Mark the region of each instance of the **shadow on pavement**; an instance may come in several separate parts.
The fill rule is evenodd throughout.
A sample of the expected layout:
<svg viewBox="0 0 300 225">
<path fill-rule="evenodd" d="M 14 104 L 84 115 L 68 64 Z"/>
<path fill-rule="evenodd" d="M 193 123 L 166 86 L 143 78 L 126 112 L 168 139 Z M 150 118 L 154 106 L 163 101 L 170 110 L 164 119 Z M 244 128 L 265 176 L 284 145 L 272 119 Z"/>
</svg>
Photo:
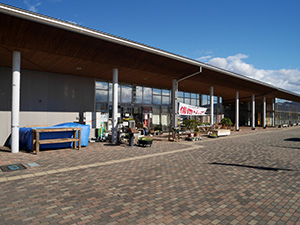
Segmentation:
<svg viewBox="0 0 300 225">
<path fill-rule="evenodd" d="M 214 163 L 210 163 L 208 164 L 215 165 L 232 166 L 238 167 L 242 167 L 256 169 L 262 170 L 275 171 L 280 171 L 278 170 L 287 171 L 298 171 L 296 170 L 289 169 L 279 168 L 266 167 L 258 166 L 243 165 L 237 164 L 232 164 L 222 163 L 212 162 Z"/>
<path fill-rule="evenodd" d="M 300 138 L 287 138 L 289 139 L 284 139 L 284 141 L 289 141 L 300 142 Z"/>
</svg>

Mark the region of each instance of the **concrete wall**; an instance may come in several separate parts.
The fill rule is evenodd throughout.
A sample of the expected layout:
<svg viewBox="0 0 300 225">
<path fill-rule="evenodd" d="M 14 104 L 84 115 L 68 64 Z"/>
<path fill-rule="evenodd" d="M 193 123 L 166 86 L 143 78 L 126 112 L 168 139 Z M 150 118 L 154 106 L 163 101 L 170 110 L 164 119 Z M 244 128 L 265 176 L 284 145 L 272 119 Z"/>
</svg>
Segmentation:
<svg viewBox="0 0 300 225">
<path fill-rule="evenodd" d="M 76 76 L 67 75 L 36 71 L 22 70 L 21 73 L 21 83 L 20 126 L 43 125 L 54 125 L 60 123 L 78 121 L 83 114 L 83 112 L 90 111 L 94 111 L 94 79 Z M 11 94 L 12 72 L 11 68 L 4 67 L 0 67 L 0 146 L 4 144 L 10 133 L 11 119 L 10 111 L 11 109 Z"/>
</svg>

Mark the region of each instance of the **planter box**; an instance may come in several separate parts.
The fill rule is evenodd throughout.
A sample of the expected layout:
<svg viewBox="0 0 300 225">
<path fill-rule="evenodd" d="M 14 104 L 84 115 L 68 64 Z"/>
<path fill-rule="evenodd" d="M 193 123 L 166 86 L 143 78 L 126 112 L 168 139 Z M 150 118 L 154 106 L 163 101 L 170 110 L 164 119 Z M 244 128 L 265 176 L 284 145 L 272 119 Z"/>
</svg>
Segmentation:
<svg viewBox="0 0 300 225">
<path fill-rule="evenodd" d="M 218 129 L 216 130 L 211 130 L 212 134 L 216 134 L 218 136 L 227 136 L 231 134 L 231 133 L 230 129 Z"/>
</svg>

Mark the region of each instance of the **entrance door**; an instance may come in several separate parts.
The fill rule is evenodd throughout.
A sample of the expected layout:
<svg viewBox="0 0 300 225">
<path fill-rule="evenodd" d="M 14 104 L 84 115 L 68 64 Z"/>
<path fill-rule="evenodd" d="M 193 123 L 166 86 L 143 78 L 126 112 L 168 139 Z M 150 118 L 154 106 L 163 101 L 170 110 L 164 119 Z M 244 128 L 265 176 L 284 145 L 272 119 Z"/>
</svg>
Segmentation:
<svg viewBox="0 0 300 225">
<path fill-rule="evenodd" d="M 152 128 L 152 117 L 153 113 L 152 112 L 152 108 L 150 107 L 144 107 L 143 110 L 143 126 L 147 127 L 150 131 Z"/>
</svg>

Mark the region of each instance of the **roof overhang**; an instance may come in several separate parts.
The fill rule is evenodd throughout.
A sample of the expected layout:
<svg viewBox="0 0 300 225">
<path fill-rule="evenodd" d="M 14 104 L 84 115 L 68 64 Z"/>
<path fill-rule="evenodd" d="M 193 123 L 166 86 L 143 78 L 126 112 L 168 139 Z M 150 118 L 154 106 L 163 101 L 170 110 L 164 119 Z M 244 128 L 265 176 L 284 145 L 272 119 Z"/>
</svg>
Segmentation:
<svg viewBox="0 0 300 225">
<path fill-rule="evenodd" d="M 119 68 L 119 82 L 172 89 L 172 79 L 178 79 L 197 73 L 201 67 L 201 72 L 184 80 L 179 83 L 179 90 L 208 94 L 210 86 L 214 86 L 215 95 L 222 96 L 224 101 L 234 100 L 236 91 L 239 91 L 241 99 L 250 99 L 253 93 L 257 96 L 266 96 L 270 98 L 280 98 L 300 102 L 300 95 L 281 89 L 271 85 L 191 59 L 129 40 L 67 22 L 24 10 L 0 4 L 0 66 L 6 66 L 11 67 L 12 61 L 12 51 L 16 50 L 22 52 L 22 69 L 36 70 L 90 77 L 105 80 L 112 80 L 112 68 Z"/>
</svg>

